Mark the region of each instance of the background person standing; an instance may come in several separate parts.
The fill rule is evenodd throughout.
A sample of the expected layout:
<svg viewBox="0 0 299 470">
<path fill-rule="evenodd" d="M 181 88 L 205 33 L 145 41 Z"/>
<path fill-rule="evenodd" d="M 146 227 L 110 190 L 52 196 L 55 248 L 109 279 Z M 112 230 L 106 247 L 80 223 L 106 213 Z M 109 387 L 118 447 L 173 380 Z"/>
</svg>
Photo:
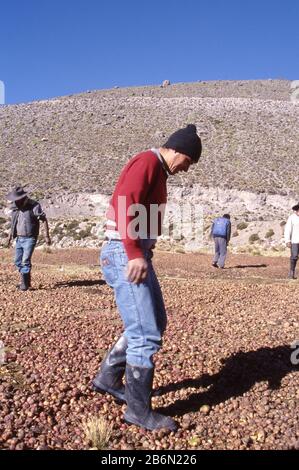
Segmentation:
<svg viewBox="0 0 299 470">
<path fill-rule="evenodd" d="M 230 240 L 231 234 L 231 229 L 230 214 L 224 214 L 223 216 L 218 218 L 214 219 L 211 229 L 211 237 L 213 237 L 215 246 L 215 252 L 214 259 L 212 265 L 214 267 L 223 269 L 224 268 L 227 252 L 227 246 Z"/>
<path fill-rule="evenodd" d="M 293 214 L 289 216 L 288 220 L 285 227 L 285 241 L 287 245 L 291 250 L 290 263 L 290 269 L 288 277 L 291 279 L 296 279 L 295 275 L 295 271 L 299 253 L 299 204 L 292 206 Z"/>
<path fill-rule="evenodd" d="M 49 229 L 46 215 L 37 201 L 30 199 L 22 187 L 18 186 L 5 197 L 12 202 L 12 213 L 10 234 L 7 243 L 8 248 L 12 240 L 16 238 L 15 257 L 15 264 L 19 271 L 21 278 L 20 290 L 25 291 L 31 286 L 31 260 L 37 241 L 39 235 L 40 221 L 44 223 L 46 233 L 45 237 L 47 245 L 51 245 L 51 240 L 49 234 Z"/>
</svg>

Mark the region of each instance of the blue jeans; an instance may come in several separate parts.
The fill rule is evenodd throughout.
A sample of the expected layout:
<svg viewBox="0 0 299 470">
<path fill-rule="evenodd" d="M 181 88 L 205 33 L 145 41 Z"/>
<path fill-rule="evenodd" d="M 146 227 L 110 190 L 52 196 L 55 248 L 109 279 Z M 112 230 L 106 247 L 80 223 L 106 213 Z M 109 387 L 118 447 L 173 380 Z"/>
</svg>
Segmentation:
<svg viewBox="0 0 299 470">
<path fill-rule="evenodd" d="M 125 329 L 124 333 L 128 342 L 126 357 L 127 363 L 133 366 L 150 368 L 153 367 L 152 357 L 161 347 L 163 334 L 166 328 L 167 321 L 165 308 L 160 286 L 151 262 L 152 254 L 151 250 L 144 248 L 144 256 L 148 263 L 148 273 L 146 279 L 138 285 L 134 284 L 127 280 L 126 275 L 126 270 L 128 259 L 122 241 L 110 241 L 104 243 L 100 257 L 100 261 L 105 280 L 114 290 L 115 298 Z"/>
<path fill-rule="evenodd" d="M 31 259 L 36 243 L 36 239 L 27 237 L 17 237 L 16 242 L 15 260 L 15 264 L 18 269 L 20 273 L 25 274 L 31 272 Z"/>
</svg>

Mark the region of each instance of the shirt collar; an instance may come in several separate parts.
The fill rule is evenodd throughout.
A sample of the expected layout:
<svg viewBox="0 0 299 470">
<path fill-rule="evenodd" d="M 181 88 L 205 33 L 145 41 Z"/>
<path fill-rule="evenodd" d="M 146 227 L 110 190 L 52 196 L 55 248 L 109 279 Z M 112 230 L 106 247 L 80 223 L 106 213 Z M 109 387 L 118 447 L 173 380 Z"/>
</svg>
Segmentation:
<svg viewBox="0 0 299 470">
<path fill-rule="evenodd" d="M 154 148 L 152 148 L 151 151 L 156 154 L 156 155 L 160 161 L 163 167 L 163 168 L 167 175 L 167 178 L 170 174 L 171 176 L 171 173 L 167 164 L 165 160 L 161 154 L 160 153 L 158 149 Z"/>
</svg>

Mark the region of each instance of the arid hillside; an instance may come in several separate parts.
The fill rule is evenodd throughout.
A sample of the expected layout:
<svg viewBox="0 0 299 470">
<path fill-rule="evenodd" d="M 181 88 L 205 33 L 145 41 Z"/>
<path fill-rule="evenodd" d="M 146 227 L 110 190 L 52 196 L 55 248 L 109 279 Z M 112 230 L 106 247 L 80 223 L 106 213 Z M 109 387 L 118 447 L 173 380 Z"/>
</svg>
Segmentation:
<svg viewBox="0 0 299 470">
<path fill-rule="evenodd" d="M 0 200 L 9 187 L 17 182 L 24 184 L 40 198 L 47 198 L 66 193 L 93 193 L 110 194 L 122 165 L 136 152 L 163 143 L 169 134 L 187 123 L 195 122 L 203 141 L 203 154 L 200 164 L 187 175 L 178 176 L 169 180 L 169 184 L 176 186 L 188 186 L 196 184 L 207 187 L 296 196 L 298 189 L 297 175 L 299 168 L 299 107 L 290 101 L 290 82 L 283 80 L 264 80 L 266 81 L 222 82 L 201 82 L 170 85 L 166 87 L 155 86 L 95 91 L 32 103 L 0 107 Z"/>
</svg>

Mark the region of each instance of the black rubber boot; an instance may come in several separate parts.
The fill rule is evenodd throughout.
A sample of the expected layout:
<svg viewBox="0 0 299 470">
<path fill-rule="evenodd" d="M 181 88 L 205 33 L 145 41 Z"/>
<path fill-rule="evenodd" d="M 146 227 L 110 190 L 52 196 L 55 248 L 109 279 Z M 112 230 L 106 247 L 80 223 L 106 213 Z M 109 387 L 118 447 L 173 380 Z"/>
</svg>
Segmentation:
<svg viewBox="0 0 299 470">
<path fill-rule="evenodd" d="M 290 262 L 290 271 L 288 277 L 290 279 L 296 279 L 295 274 L 295 270 L 297 262 L 297 260 L 295 259 L 291 259 Z"/>
<path fill-rule="evenodd" d="M 109 351 L 103 360 L 100 368 L 96 376 L 92 382 L 92 386 L 93 390 L 102 393 L 108 393 L 115 397 L 118 400 L 122 402 L 126 402 L 125 395 L 125 388 L 122 381 L 125 371 L 126 361 L 127 338 L 123 335 Z"/>
<path fill-rule="evenodd" d="M 126 370 L 126 385 L 125 390 L 127 405 L 127 409 L 124 416 L 124 420 L 129 424 L 133 424 L 152 431 L 164 428 L 173 431 L 177 431 L 177 425 L 173 419 L 153 411 L 151 407 L 151 396 L 154 372 L 154 368 L 147 368 L 132 366 L 127 363 Z"/>
<path fill-rule="evenodd" d="M 30 278 L 30 274 L 28 273 L 21 273 L 21 279 L 20 290 L 24 291 L 28 290 L 29 286 Z"/>
</svg>

